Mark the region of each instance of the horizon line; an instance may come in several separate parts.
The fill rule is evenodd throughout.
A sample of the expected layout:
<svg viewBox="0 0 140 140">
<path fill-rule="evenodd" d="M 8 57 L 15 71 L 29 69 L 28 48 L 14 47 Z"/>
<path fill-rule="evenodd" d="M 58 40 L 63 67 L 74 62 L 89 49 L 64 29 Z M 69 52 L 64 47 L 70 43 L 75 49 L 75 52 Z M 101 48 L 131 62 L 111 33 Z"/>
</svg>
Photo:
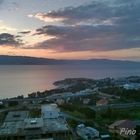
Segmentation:
<svg viewBox="0 0 140 140">
<path fill-rule="evenodd" d="M 106 58 L 95 58 L 81 59 L 67 59 L 69 58 L 64 59 L 60 59 L 47 57 L 42 57 L 38 56 L 40 57 L 35 56 L 31 56 L 21 55 L 0 55 L 0 56 L 4 56 L 7 57 L 5 56 L 12 57 L 26 57 L 31 58 L 44 59 L 48 59 L 57 60 L 61 60 L 74 61 L 74 60 L 77 61 L 84 61 L 88 60 L 86 61 L 91 60 L 104 60 L 117 61 L 122 61 L 135 62 L 140 62 L 140 59 L 139 61 L 137 60 L 123 59 L 112 59 L 108 58 L 110 59 Z"/>
</svg>

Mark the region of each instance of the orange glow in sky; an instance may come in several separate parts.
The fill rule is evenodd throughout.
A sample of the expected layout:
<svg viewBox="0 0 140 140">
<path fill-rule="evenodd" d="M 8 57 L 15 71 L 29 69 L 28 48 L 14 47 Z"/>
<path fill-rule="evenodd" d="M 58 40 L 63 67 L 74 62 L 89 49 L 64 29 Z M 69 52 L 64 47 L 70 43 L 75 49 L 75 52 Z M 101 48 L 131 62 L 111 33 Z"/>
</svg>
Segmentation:
<svg viewBox="0 0 140 140">
<path fill-rule="evenodd" d="M 95 58 L 116 59 L 129 60 L 140 61 L 140 30 L 139 25 L 140 21 L 140 17 L 138 13 L 140 8 L 140 1 L 135 1 L 134 3 L 131 1 L 121 1 L 113 0 L 115 1 L 107 0 L 103 1 L 83 0 L 61 0 L 58 4 L 58 0 L 41 0 L 43 1 L 35 0 L 23 0 L 25 1 L 13 0 L 6 1 L 1 0 L 0 3 L 0 55 L 6 55 L 27 56 L 40 57 L 60 59 L 90 59 Z"/>
</svg>

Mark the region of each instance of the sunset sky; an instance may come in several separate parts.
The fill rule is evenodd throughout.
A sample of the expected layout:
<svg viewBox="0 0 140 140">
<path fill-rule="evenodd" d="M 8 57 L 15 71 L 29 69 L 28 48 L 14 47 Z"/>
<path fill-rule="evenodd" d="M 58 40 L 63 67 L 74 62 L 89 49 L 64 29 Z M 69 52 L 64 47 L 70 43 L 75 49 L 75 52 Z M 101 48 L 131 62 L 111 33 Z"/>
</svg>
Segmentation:
<svg viewBox="0 0 140 140">
<path fill-rule="evenodd" d="M 129 60 L 140 61 L 140 0 L 0 0 L 0 55 L 16 55 L 41 57 L 61 59 L 82 59 L 99 58 L 116 59 Z"/>
</svg>

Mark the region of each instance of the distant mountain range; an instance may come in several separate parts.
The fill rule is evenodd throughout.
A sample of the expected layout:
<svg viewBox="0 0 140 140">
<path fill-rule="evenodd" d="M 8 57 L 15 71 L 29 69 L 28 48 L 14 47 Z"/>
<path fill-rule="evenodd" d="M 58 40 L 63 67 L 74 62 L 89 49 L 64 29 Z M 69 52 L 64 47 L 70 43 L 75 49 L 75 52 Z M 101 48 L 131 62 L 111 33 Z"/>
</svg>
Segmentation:
<svg viewBox="0 0 140 140">
<path fill-rule="evenodd" d="M 103 66 L 107 65 L 116 66 L 131 66 L 129 67 L 133 66 L 140 67 L 140 62 L 127 61 L 117 60 L 100 59 L 96 59 L 82 60 L 60 60 L 44 58 L 31 57 L 21 56 L 12 56 L 4 55 L 0 55 L 0 65 L 68 65 L 72 64 L 79 65 L 90 65 Z"/>
</svg>

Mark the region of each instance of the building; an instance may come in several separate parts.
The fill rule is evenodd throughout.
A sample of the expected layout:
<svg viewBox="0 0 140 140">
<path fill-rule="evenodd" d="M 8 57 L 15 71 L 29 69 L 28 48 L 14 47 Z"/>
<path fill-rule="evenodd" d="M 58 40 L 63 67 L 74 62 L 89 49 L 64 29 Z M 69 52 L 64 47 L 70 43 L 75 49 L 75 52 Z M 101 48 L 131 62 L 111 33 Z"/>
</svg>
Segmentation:
<svg viewBox="0 0 140 140">
<path fill-rule="evenodd" d="M 68 125 L 65 119 L 63 118 L 59 118 L 55 119 L 44 119 L 44 126 L 43 133 L 44 133 L 43 137 L 55 138 L 53 139 L 57 140 L 58 137 L 58 140 L 60 140 L 67 139 L 71 134 L 69 133 L 71 133 Z"/>
<path fill-rule="evenodd" d="M 0 101 L 0 105 L 3 105 L 3 103 L 4 102 Z"/>
<path fill-rule="evenodd" d="M 101 99 L 96 102 L 96 106 L 104 106 L 108 104 L 108 100 L 106 98 L 102 98 L 104 99 Z"/>
<path fill-rule="evenodd" d="M 129 138 L 131 140 L 132 139 L 133 140 L 135 137 L 136 136 L 131 133 L 134 132 L 136 127 L 136 123 L 134 121 L 128 120 L 120 120 L 113 123 L 114 124 L 109 125 L 109 131 L 115 134 L 117 134 L 122 137 Z"/>
<path fill-rule="evenodd" d="M 24 119 L 28 118 L 28 116 L 29 112 L 27 111 L 12 111 L 14 112 L 9 112 L 7 115 L 3 124 L 0 128 L 0 139 L 2 140 L 7 139 L 5 140 L 10 139 L 14 139 L 12 140 L 17 139 L 23 140 L 25 139 L 25 135 L 23 134 L 21 134 L 22 129 L 23 131 L 24 123 Z"/>
<path fill-rule="evenodd" d="M 70 134 L 71 133 L 68 125 L 64 117 L 60 116 L 61 113 L 59 108 L 58 108 L 56 104 L 50 104 L 46 105 L 42 105 L 41 110 L 42 118 L 44 123 L 44 127 L 43 131 L 46 137 L 48 134 L 49 136 L 55 138 L 56 140 L 58 136 L 59 139 L 63 139 L 62 140 L 67 138 Z"/>
<path fill-rule="evenodd" d="M 33 139 L 38 139 L 42 137 L 43 119 L 41 118 L 28 118 L 24 120 L 24 124 L 23 131 L 21 131 L 25 134 L 23 135 L 26 135 L 26 139 L 30 139 L 28 140 Z"/>
<path fill-rule="evenodd" d="M 58 118 L 60 114 L 60 110 L 57 106 L 57 104 L 50 104 L 48 105 L 42 105 L 41 110 L 41 112 L 43 119 L 53 119 Z"/>
<path fill-rule="evenodd" d="M 79 124 L 81 125 L 78 125 L 76 129 L 77 135 L 84 139 L 85 140 L 92 140 L 95 139 L 93 140 L 99 139 L 99 131 L 94 128 L 90 127 L 87 127 L 83 124 Z"/>
<path fill-rule="evenodd" d="M 132 89 L 136 90 L 140 89 L 140 83 L 128 83 L 130 84 L 125 84 L 124 83 L 123 88 L 129 90 L 134 90 Z"/>
<path fill-rule="evenodd" d="M 82 97 L 83 96 L 84 97 L 85 96 L 94 94 L 95 92 L 92 91 L 94 90 L 88 89 L 80 91 L 79 91 L 75 93 L 70 92 L 66 92 L 52 95 L 46 97 L 46 99 L 56 101 L 54 100 L 60 99 L 67 100 L 69 98 L 73 98 Z"/>
<path fill-rule="evenodd" d="M 84 99 L 83 100 L 83 104 L 88 105 L 86 104 L 90 104 L 88 103 L 92 100 L 88 98 Z"/>
<path fill-rule="evenodd" d="M 63 99 L 57 99 L 56 102 L 58 105 L 63 105 L 65 102 L 65 100 Z"/>
<path fill-rule="evenodd" d="M 60 111 L 56 104 L 50 104 L 48 105 L 43 105 L 41 108 L 41 113 L 42 113 L 40 118 L 33 118 L 29 117 L 29 112 L 27 111 L 13 111 L 8 113 L 3 124 L 0 128 L 0 140 L 35 140 L 44 139 L 61 140 L 65 140 L 63 139 L 70 140 L 67 138 L 71 137 L 71 132 L 66 120 L 65 119 L 65 118 L 59 115 L 60 113 Z"/>
<path fill-rule="evenodd" d="M 29 114 L 29 112 L 27 111 L 11 111 L 13 112 L 9 112 L 5 119 L 5 122 L 13 122 L 24 121 L 24 119 L 28 118 Z"/>
</svg>

